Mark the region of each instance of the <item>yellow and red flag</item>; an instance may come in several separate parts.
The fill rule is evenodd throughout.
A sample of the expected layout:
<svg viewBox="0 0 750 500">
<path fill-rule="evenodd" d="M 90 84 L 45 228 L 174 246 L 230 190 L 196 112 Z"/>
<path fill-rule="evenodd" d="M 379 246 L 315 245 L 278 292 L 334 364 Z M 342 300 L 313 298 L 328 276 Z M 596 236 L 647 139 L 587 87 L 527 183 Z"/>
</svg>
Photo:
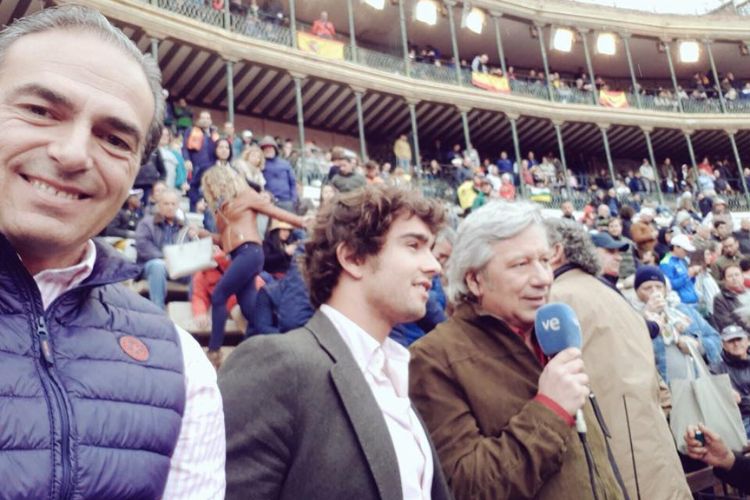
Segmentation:
<svg viewBox="0 0 750 500">
<path fill-rule="evenodd" d="M 508 93 L 511 91 L 507 77 L 494 75 L 480 72 L 472 72 L 472 84 L 477 87 L 493 92 L 502 93 Z"/>
<path fill-rule="evenodd" d="M 601 90 L 599 96 L 599 101 L 602 106 L 606 107 L 621 108 L 625 108 L 630 107 L 626 97 L 625 92 L 621 91 Z"/>
<path fill-rule="evenodd" d="M 297 35 L 298 48 L 303 51 L 315 54 L 322 57 L 340 60 L 344 60 L 344 44 L 338 41 L 320 37 L 304 32 L 298 32 Z"/>
</svg>

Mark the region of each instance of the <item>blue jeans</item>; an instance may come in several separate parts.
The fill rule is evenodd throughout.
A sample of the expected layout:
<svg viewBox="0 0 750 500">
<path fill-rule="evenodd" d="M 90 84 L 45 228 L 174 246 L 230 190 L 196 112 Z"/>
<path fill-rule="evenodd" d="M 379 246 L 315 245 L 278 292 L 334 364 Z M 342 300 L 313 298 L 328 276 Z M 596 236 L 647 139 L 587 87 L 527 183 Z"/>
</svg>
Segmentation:
<svg viewBox="0 0 750 500">
<path fill-rule="evenodd" d="M 165 303 L 167 284 L 167 271 L 165 263 L 163 259 L 153 259 L 146 262 L 144 268 L 144 274 L 148 283 L 149 293 L 149 299 L 161 309 L 165 309 Z"/>
<path fill-rule="evenodd" d="M 227 301 L 231 295 L 235 294 L 242 313 L 247 321 L 246 337 L 254 332 L 255 307 L 257 292 L 255 286 L 255 278 L 263 268 L 264 258 L 262 247 L 254 243 L 244 243 L 231 252 L 231 264 L 217 284 L 211 295 L 212 319 L 212 329 L 209 344 L 209 350 L 217 350 L 222 346 L 223 342 L 227 317 Z"/>
</svg>

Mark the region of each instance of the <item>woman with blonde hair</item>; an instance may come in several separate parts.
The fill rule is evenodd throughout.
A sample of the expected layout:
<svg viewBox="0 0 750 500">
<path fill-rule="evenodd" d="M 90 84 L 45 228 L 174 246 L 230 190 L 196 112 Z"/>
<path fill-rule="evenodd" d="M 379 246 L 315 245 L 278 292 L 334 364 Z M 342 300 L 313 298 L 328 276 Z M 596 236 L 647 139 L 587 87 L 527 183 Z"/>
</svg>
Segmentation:
<svg viewBox="0 0 750 500">
<path fill-rule="evenodd" d="M 231 259 L 231 263 L 216 286 L 211 296 L 212 310 L 212 324 L 208 357 L 217 369 L 221 362 L 220 348 L 223 342 L 225 323 L 227 318 L 226 303 L 231 294 L 235 294 L 243 314 L 248 322 L 246 335 L 253 333 L 255 301 L 256 297 L 255 278 L 262 269 L 264 260 L 261 235 L 258 230 L 257 218 L 260 213 L 298 227 L 303 227 L 303 218 L 272 205 L 270 200 L 249 187 L 245 179 L 233 169 L 216 166 L 206 171 L 202 178 L 201 187 L 210 209 L 214 215 L 220 237 L 221 248 Z"/>
<path fill-rule="evenodd" d="M 251 145 L 243 151 L 240 158 L 234 164 L 235 168 L 242 174 L 249 185 L 257 191 L 263 190 L 266 181 L 263 175 L 263 170 L 265 166 L 265 158 L 262 151 L 258 145 Z"/>
</svg>

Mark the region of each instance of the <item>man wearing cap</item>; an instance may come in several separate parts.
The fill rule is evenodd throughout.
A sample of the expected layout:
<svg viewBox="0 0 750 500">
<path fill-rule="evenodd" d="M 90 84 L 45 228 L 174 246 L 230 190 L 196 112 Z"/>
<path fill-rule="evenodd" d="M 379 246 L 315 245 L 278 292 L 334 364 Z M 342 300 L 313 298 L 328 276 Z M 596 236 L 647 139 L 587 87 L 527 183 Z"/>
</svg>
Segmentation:
<svg viewBox="0 0 750 500">
<path fill-rule="evenodd" d="M 141 199 L 143 195 L 143 191 L 139 189 L 131 189 L 124 205 L 107 227 L 104 235 L 109 236 L 125 238 L 135 238 L 135 230 L 138 224 L 144 215 L 141 205 Z"/>
<path fill-rule="evenodd" d="M 701 270 L 701 266 L 697 265 L 688 266 L 688 254 L 696 250 L 687 236 L 682 234 L 673 237 L 670 242 L 671 248 L 671 252 L 660 264 L 661 269 L 669 280 L 673 290 L 678 294 L 682 303 L 690 305 L 694 305 L 698 303 L 698 298 L 694 284 L 694 278 Z"/>
<path fill-rule="evenodd" d="M 728 373 L 733 388 L 739 395 L 739 406 L 746 432 L 750 439 L 750 359 L 748 355 L 748 350 L 750 343 L 748 332 L 738 325 L 730 325 L 723 329 L 721 335 L 722 346 L 721 359 L 717 362 L 711 365 L 711 372 L 718 374 Z"/>
<path fill-rule="evenodd" d="M 667 498 L 690 499 L 690 495 L 673 442 L 672 436 L 661 409 L 660 400 L 661 385 L 657 373 L 649 329 L 645 320 L 617 290 L 596 277 L 601 268 L 596 248 L 584 228 L 576 222 L 560 218 L 545 220 L 548 238 L 553 251 L 550 263 L 555 276 L 550 293 L 550 302 L 562 302 L 571 306 L 580 322 L 583 339 L 583 360 L 590 379 L 591 390 L 595 394 L 611 437 L 612 452 L 630 498 L 658 499 Z M 614 249 L 613 260 L 619 256 L 616 245 Z"/>
<path fill-rule="evenodd" d="M 297 198 L 296 181 L 294 173 L 289 162 L 279 157 L 278 145 L 273 137 L 267 135 L 259 142 L 259 146 L 262 150 L 265 158 L 265 165 L 263 171 L 263 175 L 266 181 L 265 188 L 268 191 L 274 196 L 276 205 L 289 211 L 293 211 Z"/>
<path fill-rule="evenodd" d="M 612 286 L 616 286 L 619 276 L 619 272 L 622 261 L 622 253 L 628 250 L 630 245 L 627 242 L 614 240 L 607 232 L 602 231 L 591 235 L 591 239 L 595 245 L 599 261 L 601 264 L 601 269 L 602 279 L 607 281 Z"/>
<path fill-rule="evenodd" d="M 632 239 L 636 244 L 641 255 L 646 251 L 653 250 L 657 243 L 658 234 L 658 230 L 653 222 L 655 215 L 655 210 L 649 207 L 644 207 L 639 213 L 638 221 L 633 223 L 630 230 Z"/>
<path fill-rule="evenodd" d="M 623 227 L 622 220 L 618 217 L 612 217 L 607 226 L 606 231 L 612 238 L 615 242 L 628 244 L 627 251 L 621 252 L 622 260 L 619 269 L 619 277 L 624 279 L 630 277 L 635 273 L 636 265 L 635 244 L 623 235 Z"/>
<path fill-rule="evenodd" d="M 686 378 L 689 365 L 688 350 L 687 343 L 691 343 L 713 363 L 719 360 L 720 352 L 720 341 L 717 331 L 692 307 L 668 298 L 666 279 L 663 272 L 656 266 L 640 266 L 636 273 L 634 285 L 637 297 L 634 304 L 648 320 L 656 322 L 660 328 L 659 335 L 653 339 L 653 344 L 657 367 L 664 380 L 668 382 L 677 378 Z"/>
</svg>

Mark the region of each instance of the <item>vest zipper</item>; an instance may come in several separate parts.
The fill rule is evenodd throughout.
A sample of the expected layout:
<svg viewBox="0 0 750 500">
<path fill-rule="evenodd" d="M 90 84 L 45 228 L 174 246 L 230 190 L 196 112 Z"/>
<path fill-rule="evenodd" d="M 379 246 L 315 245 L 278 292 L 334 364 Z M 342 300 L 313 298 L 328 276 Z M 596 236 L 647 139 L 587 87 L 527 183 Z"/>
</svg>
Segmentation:
<svg viewBox="0 0 750 500">
<path fill-rule="evenodd" d="M 70 422 L 63 390 L 52 372 L 54 365 L 54 358 L 50 343 L 46 322 L 43 316 L 37 316 L 37 334 L 39 341 L 42 360 L 42 364 L 50 382 L 51 392 L 60 417 L 61 435 L 61 456 L 62 476 L 60 492 L 59 498 L 66 499 L 70 497 Z"/>
</svg>

